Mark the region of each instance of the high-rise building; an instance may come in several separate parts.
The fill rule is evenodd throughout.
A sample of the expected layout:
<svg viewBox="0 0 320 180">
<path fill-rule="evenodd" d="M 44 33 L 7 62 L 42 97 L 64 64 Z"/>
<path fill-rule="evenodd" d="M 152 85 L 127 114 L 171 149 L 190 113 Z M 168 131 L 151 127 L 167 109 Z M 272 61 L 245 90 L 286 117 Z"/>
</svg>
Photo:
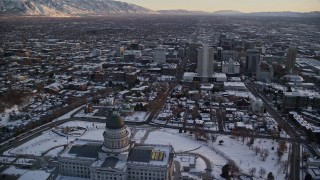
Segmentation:
<svg viewBox="0 0 320 180">
<path fill-rule="evenodd" d="M 284 57 L 282 56 L 266 55 L 263 55 L 262 57 L 262 61 L 265 61 L 267 64 L 272 65 L 273 63 L 282 64 L 284 63 Z"/>
<path fill-rule="evenodd" d="M 246 51 L 250 49 L 253 49 L 255 44 L 255 42 L 250 40 L 246 40 L 244 43 L 244 50 Z"/>
<path fill-rule="evenodd" d="M 233 40 L 234 42 L 234 40 L 230 38 L 228 38 L 226 34 L 220 34 L 219 41 L 219 46 L 223 48 L 225 50 L 233 50 L 234 48 Z"/>
<path fill-rule="evenodd" d="M 257 67 L 256 72 L 256 78 L 258 81 L 267 82 L 271 82 L 273 78 L 274 73 L 273 70 L 273 66 L 266 63 L 265 61 L 261 61 Z"/>
<path fill-rule="evenodd" d="M 192 63 L 196 64 L 197 62 L 198 51 L 196 50 L 202 45 L 199 43 L 190 43 L 189 45 L 189 49 L 188 54 L 190 63 Z"/>
<path fill-rule="evenodd" d="M 166 62 L 166 49 L 162 47 L 157 47 L 159 48 L 154 49 L 154 62 L 161 64 L 167 63 Z"/>
<path fill-rule="evenodd" d="M 218 47 L 217 50 L 217 60 L 220 61 L 222 60 L 222 56 L 223 48 L 222 47 Z"/>
<path fill-rule="evenodd" d="M 229 59 L 231 59 L 235 61 L 236 61 L 236 54 L 234 50 L 223 50 L 221 56 L 222 54 L 222 61 L 229 61 Z"/>
<path fill-rule="evenodd" d="M 197 66 L 197 70 L 198 76 L 207 77 L 211 77 L 213 73 L 213 70 L 214 52 L 213 48 L 209 47 L 209 45 L 207 44 L 202 44 L 204 45 L 200 48 L 198 48 L 198 53 Z"/>
<path fill-rule="evenodd" d="M 294 67 L 296 62 L 296 58 L 297 52 L 295 47 L 289 47 L 287 52 L 286 55 L 286 69 L 288 74 L 292 74 L 294 71 Z"/>
<path fill-rule="evenodd" d="M 259 50 L 253 49 L 248 49 L 246 52 L 246 69 L 248 72 L 255 73 L 256 71 L 257 65 L 259 64 L 260 60 L 260 54 Z"/>
</svg>

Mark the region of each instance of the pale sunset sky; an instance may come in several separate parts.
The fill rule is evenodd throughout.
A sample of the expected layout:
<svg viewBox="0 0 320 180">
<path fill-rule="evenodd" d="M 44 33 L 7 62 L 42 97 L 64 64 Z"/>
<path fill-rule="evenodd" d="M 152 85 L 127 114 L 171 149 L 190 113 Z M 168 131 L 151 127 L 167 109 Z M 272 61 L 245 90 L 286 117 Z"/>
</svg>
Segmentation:
<svg viewBox="0 0 320 180">
<path fill-rule="evenodd" d="M 235 10 L 245 12 L 250 12 L 273 11 L 290 11 L 301 12 L 320 11 L 320 0 L 118 0 L 131 3 L 145 7 L 154 10 L 170 10 L 174 9 L 197 10 L 211 12 L 219 10 Z"/>
</svg>

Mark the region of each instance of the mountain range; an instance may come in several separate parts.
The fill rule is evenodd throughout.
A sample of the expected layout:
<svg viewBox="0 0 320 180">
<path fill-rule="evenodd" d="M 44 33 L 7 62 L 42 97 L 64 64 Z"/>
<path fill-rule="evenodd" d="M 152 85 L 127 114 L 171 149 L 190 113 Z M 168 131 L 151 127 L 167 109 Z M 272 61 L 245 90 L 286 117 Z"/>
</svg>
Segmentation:
<svg viewBox="0 0 320 180">
<path fill-rule="evenodd" d="M 0 0 L 0 15 L 13 15 L 36 16 L 73 16 L 96 15 L 115 15 L 138 14 L 156 14 L 156 12 L 146 8 L 132 4 L 117 1 L 109 0 Z"/>
<path fill-rule="evenodd" d="M 122 15 L 141 14 L 139 15 L 148 14 L 178 15 L 209 15 L 232 16 L 261 16 L 304 17 L 320 17 L 320 12 L 316 11 L 307 13 L 291 12 L 287 11 L 283 12 L 260 12 L 244 13 L 239 11 L 229 10 L 222 10 L 213 12 L 197 11 L 191 11 L 179 9 L 177 10 L 165 10 L 155 11 L 136 5 L 128 3 L 111 0 L 0 0 L 0 15 L 15 16 L 86 16 L 109 15 Z"/>
<path fill-rule="evenodd" d="M 308 12 L 309 13 L 293 12 L 288 11 L 278 12 L 258 12 L 244 13 L 239 11 L 229 10 L 221 10 L 212 12 L 198 11 L 192 11 L 177 9 L 179 10 L 166 10 L 156 11 L 160 14 L 175 15 L 211 15 L 230 16 L 267 16 L 274 17 L 272 16 L 281 17 L 320 17 L 320 11 Z"/>
</svg>

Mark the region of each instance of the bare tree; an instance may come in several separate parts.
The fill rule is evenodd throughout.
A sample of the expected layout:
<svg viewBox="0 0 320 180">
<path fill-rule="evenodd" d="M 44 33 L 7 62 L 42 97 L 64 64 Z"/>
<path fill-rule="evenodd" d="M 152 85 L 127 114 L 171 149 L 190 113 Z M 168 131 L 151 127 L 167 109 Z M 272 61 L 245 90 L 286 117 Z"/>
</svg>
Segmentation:
<svg viewBox="0 0 320 180">
<path fill-rule="evenodd" d="M 254 142 L 254 137 L 251 137 L 249 141 L 248 141 L 246 145 L 250 148 L 248 149 L 252 149 Z"/>
<path fill-rule="evenodd" d="M 230 161 L 228 162 L 229 166 L 229 168 L 230 172 L 229 170 L 231 177 L 239 176 L 238 175 L 240 171 L 238 167 L 237 166 L 234 161 Z"/>
<path fill-rule="evenodd" d="M 269 156 L 269 152 L 268 149 L 261 149 L 260 154 L 261 159 L 262 157 L 262 161 L 265 161 L 268 156 Z"/>
<path fill-rule="evenodd" d="M 261 167 L 262 168 L 260 168 L 258 173 L 259 173 L 261 178 L 263 178 L 264 177 L 266 173 L 266 169 L 265 169 Z"/>
<path fill-rule="evenodd" d="M 280 162 L 282 157 L 284 153 L 287 149 L 288 148 L 285 141 L 281 140 L 282 141 L 279 141 L 278 147 L 277 150 L 276 154 L 277 152 L 278 162 Z"/>
<path fill-rule="evenodd" d="M 212 142 L 216 142 L 218 135 L 212 135 L 211 138 Z"/>
<path fill-rule="evenodd" d="M 181 108 L 178 106 L 174 106 L 171 108 L 172 112 L 172 113 L 174 117 L 178 117 L 181 112 L 183 112 L 182 108 Z"/>
<path fill-rule="evenodd" d="M 194 106 L 192 110 L 192 114 L 191 114 L 193 119 L 195 119 L 193 120 L 197 119 L 198 115 L 199 115 L 198 108 L 197 106 Z"/>
<path fill-rule="evenodd" d="M 261 148 L 257 146 L 256 147 L 255 145 L 254 150 L 256 154 L 257 156 L 258 154 L 261 150 Z"/>
<path fill-rule="evenodd" d="M 274 180 L 275 179 L 274 176 L 272 172 L 269 172 L 267 176 L 267 180 Z"/>
<path fill-rule="evenodd" d="M 287 151 L 288 148 L 286 142 L 282 140 L 278 142 L 280 143 L 279 144 L 278 149 L 283 152 Z"/>
<path fill-rule="evenodd" d="M 256 168 L 254 166 L 253 168 L 249 168 L 248 171 L 249 171 L 249 175 L 252 177 L 254 177 L 256 172 Z"/>
<path fill-rule="evenodd" d="M 207 140 L 208 138 L 208 136 L 205 132 L 202 126 L 201 128 L 197 126 L 194 128 L 195 136 L 196 139 L 203 138 Z"/>
<path fill-rule="evenodd" d="M 288 166 L 288 161 L 281 161 L 280 164 L 280 166 L 283 171 L 284 172 L 285 172 Z"/>
</svg>

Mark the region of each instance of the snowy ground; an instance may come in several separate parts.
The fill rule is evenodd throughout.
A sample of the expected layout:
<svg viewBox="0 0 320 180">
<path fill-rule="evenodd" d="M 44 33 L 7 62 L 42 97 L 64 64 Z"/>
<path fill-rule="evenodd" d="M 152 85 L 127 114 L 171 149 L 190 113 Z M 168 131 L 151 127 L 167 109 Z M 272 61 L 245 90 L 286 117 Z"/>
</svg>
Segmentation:
<svg viewBox="0 0 320 180">
<path fill-rule="evenodd" d="M 60 152 L 63 152 L 61 151 L 65 148 L 62 146 L 60 147 L 58 147 L 51 150 L 46 154 L 46 156 L 57 157 Z"/>
<path fill-rule="evenodd" d="M 199 158 L 196 159 L 196 164 L 195 168 L 193 168 L 189 171 L 194 172 L 192 171 L 197 172 L 205 172 L 206 166 L 206 165 L 203 159 Z"/>
<path fill-rule="evenodd" d="M 237 139 L 226 135 L 218 135 L 216 142 L 208 143 L 203 141 L 195 140 L 194 136 L 187 133 L 178 133 L 178 129 L 158 129 L 148 126 L 135 126 L 127 128 L 129 132 L 136 130 L 134 140 L 139 142 L 147 136 L 144 142 L 146 144 L 162 144 L 173 145 L 175 152 L 188 152 L 197 153 L 203 155 L 211 162 L 213 176 L 218 179 L 222 179 L 220 176 L 222 166 L 227 163 L 228 159 L 231 159 L 247 174 L 249 169 L 254 167 L 257 168 L 256 178 L 258 175 L 258 170 L 262 168 L 266 169 L 266 173 L 271 172 L 275 175 L 275 179 L 284 179 L 283 169 L 281 167 L 280 163 L 277 162 L 276 151 L 278 143 L 268 139 L 255 139 L 253 147 L 258 146 L 258 147 L 268 149 L 269 155 L 264 162 L 260 156 L 256 155 L 253 149 L 249 149 L 246 145 L 247 139 L 243 143 L 241 138 Z M 4 153 L 6 155 L 23 155 L 27 154 L 39 156 L 44 155 L 44 153 L 49 156 L 57 156 L 63 149 L 63 145 L 75 140 L 76 137 L 71 137 L 67 138 L 49 130 L 45 132 L 41 135 L 19 146 Z M 76 126 L 87 128 L 86 133 L 79 139 L 99 140 L 103 140 L 102 134 L 105 129 L 105 124 L 79 121 L 70 121 L 60 126 L 78 127 Z M 206 167 L 204 161 L 197 157 L 196 168 L 190 170 L 193 172 L 203 172 Z M 5 171 L 8 174 L 25 174 L 28 170 L 21 170 L 11 167 Z M 288 158 L 288 153 L 286 152 L 281 161 L 286 161 Z M 0 157 L 0 161 L 5 161 L 6 157 Z M 69 179 L 62 176 L 57 179 Z M 222 145 L 217 144 L 221 140 L 223 141 Z M 13 159 L 8 159 L 8 161 L 13 161 Z M 274 150 L 270 149 L 274 146 Z"/>
<path fill-rule="evenodd" d="M 17 147 L 5 152 L 4 154 L 7 155 L 33 155 L 40 156 L 47 151 L 58 146 L 61 146 L 66 144 L 71 141 L 75 140 L 76 137 L 68 137 L 68 139 L 65 137 L 53 132 L 51 130 L 47 131 L 46 131 L 41 135 Z M 103 123 L 97 123 L 78 121 L 71 121 L 73 122 L 68 122 L 60 126 L 78 127 L 76 126 L 87 128 L 86 132 L 83 136 L 79 137 L 82 139 L 103 140 L 103 138 L 102 134 L 105 129 L 105 124 Z M 55 155 L 54 151 L 52 155 Z"/>
<path fill-rule="evenodd" d="M 133 138 L 134 141 L 135 139 L 136 143 L 140 143 L 141 140 L 145 135 L 147 131 L 148 130 L 138 130 L 135 134 Z"/>
<path fill-rule="evenodd" d="M 198 153 L 203 155 L 208 158 L 211 162 L 213 169 L 212 173 L 216 178 L 220 178 L 221 170 L 222 166 L 226 164 L 227 160 L 222 157 L 215 152 L 207 146 L 205 142 L 195 140 L 188 135 L 190 134 L 178 133 L 178 130 L 166 129 L 162 129 L 155 131 L 151 132 L 145 142 L 145 144 L 169 144 L 173 146 L 175 151 L 178 152 L 192 151 L 194 153 Z"/>
<path fill-rule="evenodd" d="M 14 112 L 19 113 L 19 110 L 17 105 L 13 106 L 13 107 L 9 109 L 5 109 L 5 111 L 1 113 L 0 114 L 0 126 L 6 126 L 10 125 L 14 126 L 20 123 L 22 123 L 22 121 L 21 120 L 13 121 L 10 122 L 9 119 L 10 119 L 9 116 L 10 118 L 10 113 Z"/>
<path fill-rule="evenodd" d="M 19 179 L 20 180 L 43 180 L 47 179 L 50 175 L 51 173 L 45 171 L 39 170 L 28 170 L 27 172 L 22 175 Z"/>
<path fill-rule="evenodd" d="M 213 146 L 228 156 L 244 170 L 244 172 L 248 172 L 249 169 L 254 167 L 257 169 L 257 173 L 260 168 L 264 168 L 267 172 L 272 172 L 276 179 L 285 179 L 285 175 L 280 165 L 277 160 L 276 154 L 276 150 L 278 146 L 278 143 L 268 139 L 255 139 L 253 147 L 258 146 L 258 147 L 268 149 L 269 155 L 264 162 L 260 156 L 255 154 L 254 150 L 245 145 L 247 141 L 243 144 L 243 143 L 240 137 L 238 141 L 237 139 L 226 136 L 218 135 L 217 142 L 223 139 L 224 143 L 222 145 L 218 145 L 218 143 L 213 143 Z M 288 154 L 287 152 L 282 156 L 282 161 L 288 160 Z M 274 146 L 274 150 L 270 149 Z M 286 145 L 289 147 L 289 144 Z"/>
<path fill-rule="evenodd" d="M 142 122 L 146 121 L 148 117 L 148 113 L 143 111 L 136 111 L 133 115 L 129 116 L 126 116 L 124 119 L 124 121 L 129 122 Z"/>
<path fill-rule="evenodd" d="M 51 156 L 49 155 L 56 156 L 63 148 L 58 146 L 62 146 L 73 141 L 77 138 L 81 139 L 96 140 L 103 140 L 103 133 L 105 129 L 105 123 L 96 123 L 80 121 L 71 121 L 58 126 L 61 127 L 82 127 L 88 130 L 80 137 L 68 137 L 62 136 L 50 130 L 44 132 L 39 136 L 15 148 L 9 150 L 4 153 L 4 155 L 33 155 L 38 156 L 45 155 L 42 153 L 46 153 L 46 155 Z M 129 137 L 131 134 L 131 128 L 126 128 L 129 132 Z"/>
<path fill-rule="evenodd" d="M 28 171 L 29 170 L 24 169 L 20 169 L 15 167 L 16 166 L 10 166 L 10 167 L 3 171 L 1 174 L 14 175 L 18 176 L 22 175 Z"/>
<path fill-rule="evenodd" d="M 93 117 L 96 112 L 97 114 L 98 110 L 99 109 L 95 109 L 90 113 L 85 113 L 84 110 L 82 110 L 76 114 L 75 115 L 74 117 Z"/>
<path fill-rule="evenodd" d="M 276 151 L 278 143 L 268 139 L 256 139 L 253 146 L 257 146 L 268 149 L 269 155 L 264 162 L 262 159 L 252 150 L 247 146 L 239 139 L 239 141 L 228 136 L 224 135 L 219 135 L 216 142 L 212 144 L 214 149 L 217 149 L 220 153 L 222 152 L 228 158 L 233 160 L 246 173 L 248 173 L 248 169 L 251 168 L 256 167 L 258 172 L 259 169 L 262 168 L 266 169 L 267 173 L 272 171 L 276 178 L 277 179 L 284 179 L 285 174 L 284 174 L 279 162 L 277 162 Z M 178 133 L 178 130 L 166 129 L 162 129 L 150 133 L 148 137 L 145 142 L 147 144 L 171 144 L 174 148 L 176 152 L 182 152 L 186 151 L 193 150 L 192 152 L 201 154 L 208 158 L 211 162 L 213 166 L 213 170 L 212 174 L 219 179 L 221 172 L 221 167 L 227 163 L 226 159 L 217 154 L 217 152 L 212 149 L 210 145 L 202 141 L 198 141 L 196 140 L 188 134 L 182 133 Z M 284 153 L 286 154 L 282 157 L 282 161 L 288 160 L 288 153 Z M 217 141 L 224 140 L 224 142 L 222 145 L 218 145 Z M 275 150 L 270 150 L 273 145 Z M 256 173 L 257 178 L 258 177 L 258 173 Z"/>
<path fill-rule="evenodd" d="M 65 176 L 63 176 L 59 175 L 56 179 L 57 180 L 88 180 L 88 178 L 73 177 Z"/>
</svg>

